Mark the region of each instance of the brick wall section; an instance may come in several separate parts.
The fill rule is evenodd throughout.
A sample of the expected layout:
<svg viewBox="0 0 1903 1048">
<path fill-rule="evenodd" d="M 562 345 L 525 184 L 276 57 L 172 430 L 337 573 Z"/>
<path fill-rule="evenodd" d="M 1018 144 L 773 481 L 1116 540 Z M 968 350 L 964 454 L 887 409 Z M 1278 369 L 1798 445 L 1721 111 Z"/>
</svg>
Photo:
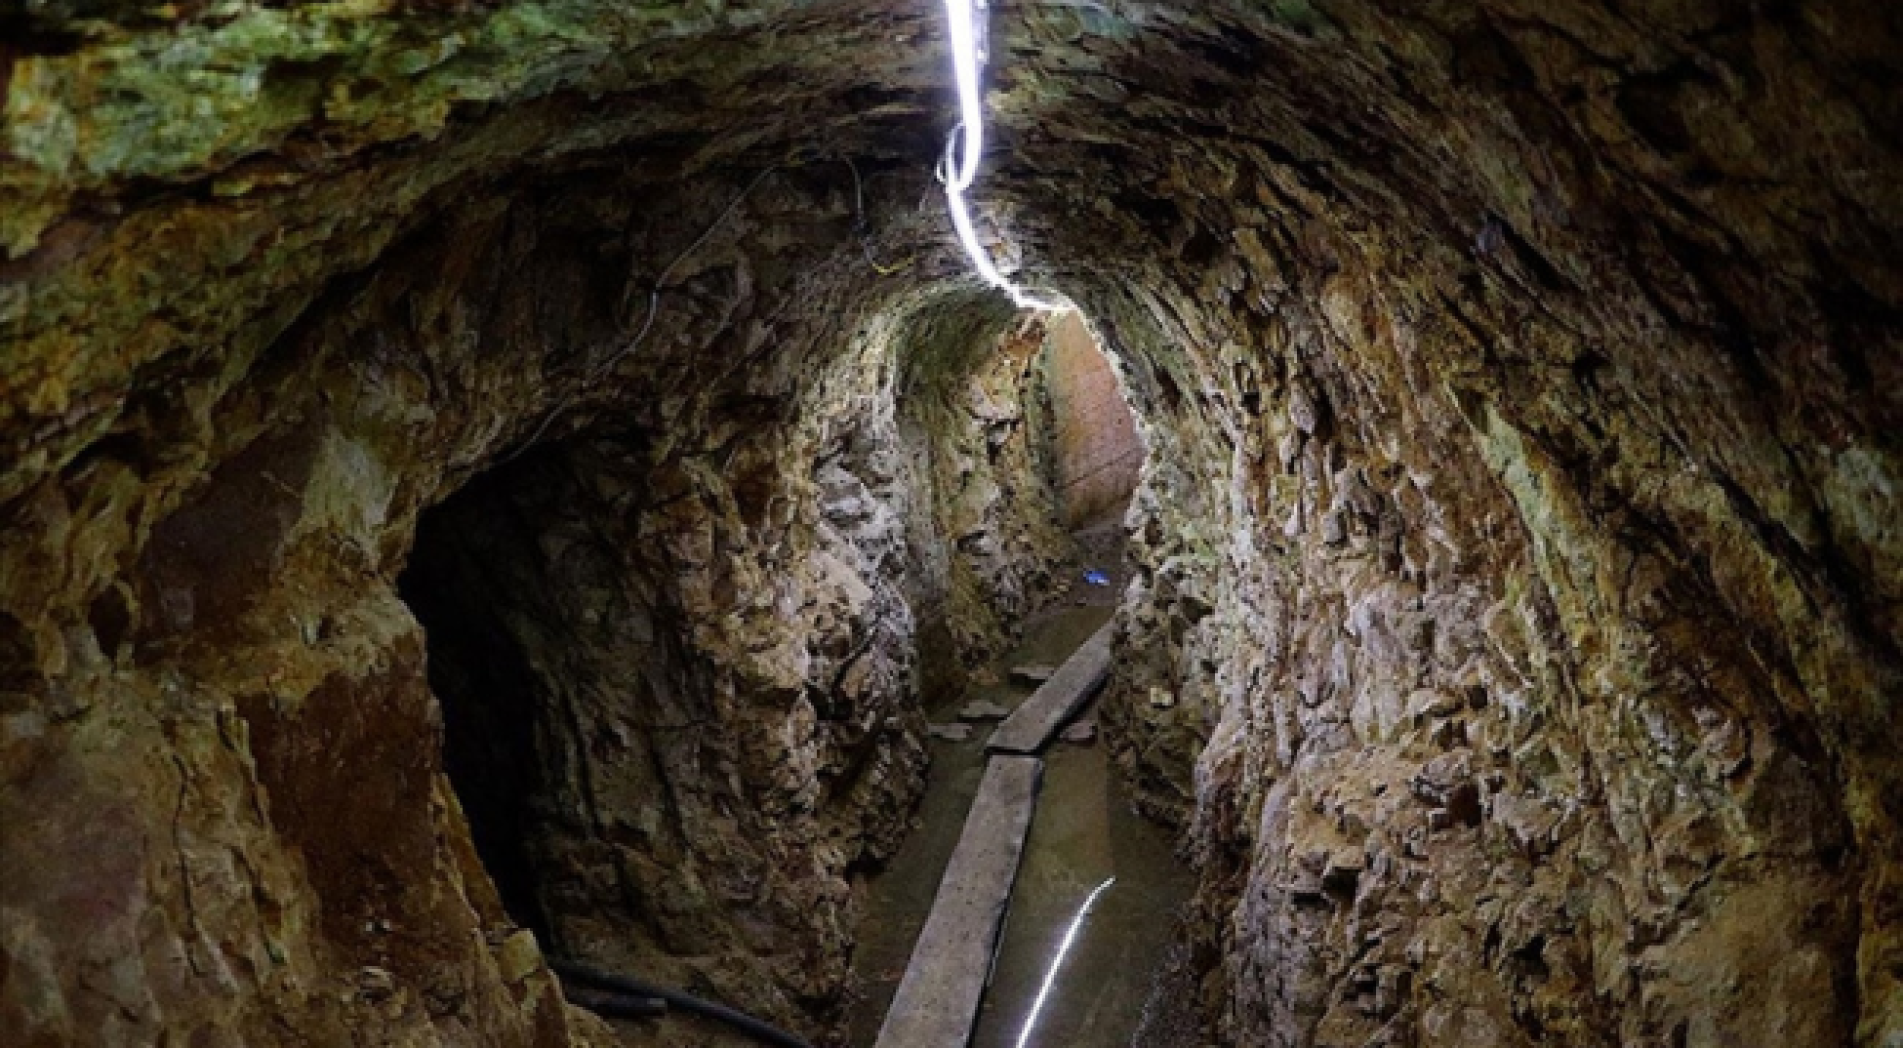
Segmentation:
<svg viewBox="0 0 1903 1048">
<path fill-rule="evenodd" d="M 1073 528 L 1112 511 L 1121 512 L 1136 484 L 1145 450 L 1111 367 L 1078 315 L 1070 312 L 1052 325 L 1046 375 L 1053 411 L 1056 481 L 1065 522 Z"/>
</svg>

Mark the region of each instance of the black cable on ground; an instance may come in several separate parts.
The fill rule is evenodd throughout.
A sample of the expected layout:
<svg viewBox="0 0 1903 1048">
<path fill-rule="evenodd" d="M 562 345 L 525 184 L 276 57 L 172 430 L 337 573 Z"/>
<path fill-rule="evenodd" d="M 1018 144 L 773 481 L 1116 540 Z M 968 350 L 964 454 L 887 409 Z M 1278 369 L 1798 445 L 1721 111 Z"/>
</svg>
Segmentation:
<svg viewBox="0 0 1903 1048">
<path fill-rule="evenodd" d="M 669 1011 L 666 1002 L 658 997 L 635 996 L 619 992 L 564 985 L 564 995 L 569 1002 L 598 1015 L 611 1018 L 630 1019 L 654 1018 L 664 1015 Z"/>
<path fill-rule="evenodd" d="M 807 1041 L 730 1007 L 698 998 L 677 990 L 652 984 L 582 963 L 550 959 L 549 967 L 564 980 L 565 985 L 570 982 L 635 998 L 657 999 L 673 1009 L 698 1014 L 721 1022 L 763 1043 L 781 1048 L 812 1048 Z"/>
</svg>

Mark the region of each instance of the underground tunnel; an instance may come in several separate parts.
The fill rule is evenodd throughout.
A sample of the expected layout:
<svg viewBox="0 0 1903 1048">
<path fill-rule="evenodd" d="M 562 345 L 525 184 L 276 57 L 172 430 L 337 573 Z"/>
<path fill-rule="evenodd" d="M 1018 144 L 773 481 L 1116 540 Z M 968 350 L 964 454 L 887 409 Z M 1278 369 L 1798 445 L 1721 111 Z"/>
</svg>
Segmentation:
<svg viewBox="0 0 1903 1048">
<path fill-rule="evenodd" d="M 1903 515 L 1903 13 L 1876 0 L 1016 2 L 976 9 L 977 40 L 940 4 L 531 0 L 141 5 L 78 1 L 0 6 L 0 1019 L 8 1045 L 511 1045 L 882 1044 L 949 1008 L 915 972 L 964 957 L 932 923 L 962 897 L 985 929 L 953 1032 L 914 1045 L 1903 1045 Z M 604 969 L 779 1030 L 765 1034 L 666 999 L 659 1015 L 615 1014 Z M 993 745 L 1051 695 L 1070 703 L 1032 751 Z M 1010 844 L 996 869 L 960 857 L 968 838 Z"/>
</svg>

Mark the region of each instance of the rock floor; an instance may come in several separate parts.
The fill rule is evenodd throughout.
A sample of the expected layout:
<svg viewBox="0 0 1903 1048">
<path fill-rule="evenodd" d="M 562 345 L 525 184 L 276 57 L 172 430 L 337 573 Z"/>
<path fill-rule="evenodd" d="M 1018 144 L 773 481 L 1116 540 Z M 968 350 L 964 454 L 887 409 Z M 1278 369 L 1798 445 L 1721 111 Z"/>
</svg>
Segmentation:
<svg viewBox="0 0 1903 1048">
<path fill-rule="evenodd" d="M 1184 1007 L 1189 996 L 1172 984 L 1176 917 L 1194 888 L 1193 876 L 1173 855 L 1170 831 L 1136 815 L 1101 746 L 1055 743 L 1047 752 L 1043 787 L 992 978 L 971 1044 L 984 1048 L 1018 1045 L 1060 943 L 1084 899 L 1109 877 L 1117 880 L 1093 905 L 1055 977 L 1026 1045 L 1106 1046 L 1136 1043 L 1165 1046 L 1194 1044 L 1195 1023 Z M 854 968 L 862 995 L 854 1010 L 849 1043 L 871 1046 L 906 966 L 983 773 L 986 725 L 965 741 L 934 740 L 931 777 L 916 829 L 887 868 L 869 880 Z M 1027 623 L 1023 642 L 994 666 L 999 684 L 976 685 L 931 712 L 935 720 L 950 721 L 960 706 L 978 699 L 1013 708 L 1034 690 L 1028 683 L 1008 681 L 1011 665 L 1059 664 L 1111 616 L 1124 575 L 1116 519 L 1105 518 L 1077 533 L 1083 562 L 1074 573 L 1073 594 Z M 1094 567 L 1113 576 L 1109 587 L 1085 587 L 1080 574 Z M 1077 720 L 1092 721 L 1094 703 Z"/>
<path fill-rule="evenodd" d="M 1144 1047 L 1194 1044 L 1194 1040 L 1137 1039 L 1138 1028 L 1193 1036 L 1194 1022 L 1170 1013 L 1186 1011 L 1184 996 L 1157 992 L 1168 987 L 1168 959 L 1177 913 L 1195 885 L 1186 867 L 1173 857 L 1169 831 L 1133 813 L 1125 792 L 1111 773 L 1102 747 L 1056 744 L 1047 752 L 1042 795 L 1014 892 L 993 977 L 972 1042 L 978 1048 L 1042 1045 L 1105 1048 L 1141 1043 Z M 1115 880 L 1090 910 L 1055 975 L 1047 999 L 1032 1019 L 1038 995 L 1072 919 L 1092 890 L 1114 876 Z"/>
</svg>

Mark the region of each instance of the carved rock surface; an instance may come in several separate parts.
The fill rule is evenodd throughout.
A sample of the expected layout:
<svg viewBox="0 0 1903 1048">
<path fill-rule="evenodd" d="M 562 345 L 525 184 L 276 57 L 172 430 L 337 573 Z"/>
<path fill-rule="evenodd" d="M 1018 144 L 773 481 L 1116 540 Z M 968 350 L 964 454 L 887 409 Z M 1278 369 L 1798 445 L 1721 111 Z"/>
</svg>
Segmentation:
<svg viewBox="0 0 1903 1048">
<path fill-rule="evenodd" d="M 692 1044 L 705 1030 L 605 1025 L 564 1006 L 541 955 L 552 947 L 642 966 L 821 1037 L 838 1032 L 853 917 L 850 877 L 893 847 L 923 766 L 921 693 L 1000 645 L 1062 555 L 1024 379 L 1038 337 L 969 278 L 933 195 L 950 99 L 937 8 L 846 0 L 634 6 L 608 0 L 140 5 L 70 0 L 0 15 L 0 1027 L 20 1044 Z M 1068 293 L 1114 350 L 1147 450 L 1103 735 L 1153 814 L 1180 821 L 1202 884 L 1189 926 L 1209 1041 L 1230 1044 L 1894 1044 L 1903 1028 L 1903 529 L 1903 15 L 1879 0 L 1786 3 L 1326 0 L 1157 4 L 1004 5 L 991 12 L 993 144 L 978 197 L 983 237 L 1024 280 Z M 495 722 L 541 778 L 487 796 L 458 782 Z M 496 866 L 511 811 L 531 886 Z"/>
</svg>

